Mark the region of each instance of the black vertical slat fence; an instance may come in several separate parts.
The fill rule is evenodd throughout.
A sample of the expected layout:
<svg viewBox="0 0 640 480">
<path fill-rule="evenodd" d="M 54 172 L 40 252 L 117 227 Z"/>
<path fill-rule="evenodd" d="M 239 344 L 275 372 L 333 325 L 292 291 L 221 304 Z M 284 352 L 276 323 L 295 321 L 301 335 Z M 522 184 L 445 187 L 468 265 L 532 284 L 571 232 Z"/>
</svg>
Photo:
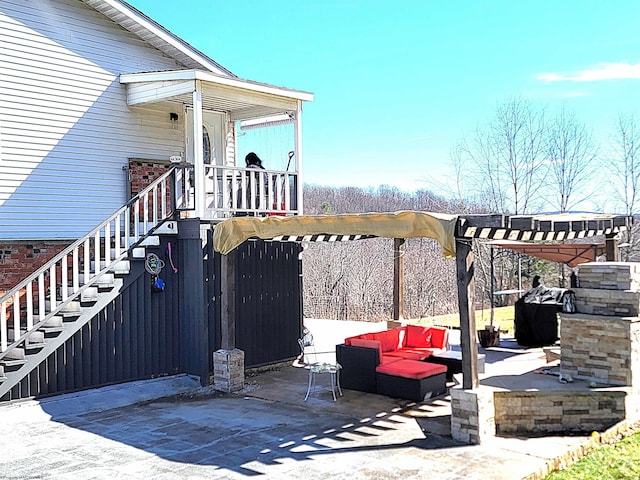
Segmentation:
<svg viewBox="0 0 640 480">
<path fill-rule="evenodd" d="M 302 326 L 300 285 L 299 278 L 300 272 L 299 255 L 301 251 L 301 244 L 284 242 L 247 241 L 238 248 L 237 262 L 236 307 L 236 347 L 245 352 L 245 367 L 254 367 L 290 359 L 300 354 L 297 340 L 300 336 Z"/>
<path fill-rule="evenodd" d="M 54 352 L 6 395 L 0 401 L 47 396 L 112 384 L 186 372 L 200 361 L 195 355 L 207 355 L 204 367 L 213 372 L 213 353 L 221 345 L 221 285 L 220 278 L 221 256 L 212 250 L 212 236 L 209 230 L 204 248 L 195 253 L 202 258 L 202 294 L 205 319 L 204 331 L 200 332 L 196 323 L 184 325 L 189 319 L 181 321 L 180 284 L 189 273 L 178 264 L 180 242 L 174 237 L 163 237 L 160 247 L 148 249 L 166 262 L 160 276 L 166 284 L 163 292 L 153 293 L 151 287 L 151 275 L 144 271 L 144 260 L 131 260 L 131 273 L 124 277 L 125 284 L 120 295 Z M 245 366 L 249 368 L 291 359 L 299 354 L 298 340 L 302 326 L 300 244 L 248 240 L 238 248 L 236 271 L 238 275 L 236 287 L 236 347 L 245 351 Z M 167 256 L 167 241 L 172 243 L 173 261 L 180 270 L 174 274 Z M 200 353 L 191 347 L 193 342 L 198 342 L 198 334 L 205 343 L 205 351 Z"/>
</svg>

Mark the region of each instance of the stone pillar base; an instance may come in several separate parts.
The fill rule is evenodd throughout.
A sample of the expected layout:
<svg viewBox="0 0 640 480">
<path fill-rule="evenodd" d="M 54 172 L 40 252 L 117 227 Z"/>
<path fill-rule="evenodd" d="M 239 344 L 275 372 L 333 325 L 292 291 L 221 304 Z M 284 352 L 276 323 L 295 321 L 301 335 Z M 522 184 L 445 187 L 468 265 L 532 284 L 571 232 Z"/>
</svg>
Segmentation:
<svg viewBox="0 0 640 480">
<path fill-rule="evenodd" d="M 221 349 L 213 353 L 214 371 L 214 389 L 216 390 L 230 393 L 240 390 L 244 388 L 244 351 L 237 349 L 228 350 Z"/>
<path fill-rule="evenodd" d="M 480 444 L 495 436 L 495 410 L 492 390 L 480 388 L 474 389 L 453 388 L 450 390 L 452 411 L 451 416 L 451 431 L 453 439 L 470 444 Z"/>
</svg>

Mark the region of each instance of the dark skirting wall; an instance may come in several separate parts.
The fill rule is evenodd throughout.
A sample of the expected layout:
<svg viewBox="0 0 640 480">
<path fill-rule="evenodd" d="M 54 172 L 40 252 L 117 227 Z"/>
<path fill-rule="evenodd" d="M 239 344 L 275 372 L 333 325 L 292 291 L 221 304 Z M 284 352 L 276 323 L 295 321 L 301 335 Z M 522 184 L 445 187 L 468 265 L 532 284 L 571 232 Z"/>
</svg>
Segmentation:
<svg viewBox="0 0 640 480">
<path fill-rule="evenodd" d="M 199 226 L 190 222 L 184 237 L 161 236 L 161 246 L 148 248 L 146 253 L 155 252 L 166 264 L 160 275 L 166 286 L 162 292 L 152 292 L 150 273 L 145 272 L 143 259 L 131 259 L 131 272 L 123 277 L 124 285 L 121 293 L 6 395 L 0 401 L 53 395 L 107 385 L 182 373 L 209 376 L 213 371 L 213 353 L 221 346 L 220 279 L 221 256 L 213 252 L 210 228 L 204 243 L 199 239 Z M 238 248 L 237 256 L 236 327 L 236 347 L 245 351 L 245 368 L 254 367 L 294 358 L 300 353 L 297 341 L 301 334 L 302 322 L 300 244 L 258 241 L 247 241 Z M 178 272 L 174 274 L 168 254 L 169 241 Z"/>
<path fill-rule="evenodd" d="M 177 274 L 173 274 L 166 259 L 167 266 L 160 274 L 166 285 L 163 292 L 153 294 L 151 286 L 151 275 L 144 271 L 144 260 L 131 260 L 130 273 L 123 277 L 124 285 L 121 294 L 112 301 L 6 395 L 1 400 L 12 400 L 21 398 L 40 397 L 97 387 L 105 385 L 175 374 L 181 371 L 179 362 L 180 336 L 178 317 L 179 294 Z M 175 236 L 162 239 L 161 247 L 146 249 L 165 259 L 168 240 L 175 246 Z"/>
</svg>

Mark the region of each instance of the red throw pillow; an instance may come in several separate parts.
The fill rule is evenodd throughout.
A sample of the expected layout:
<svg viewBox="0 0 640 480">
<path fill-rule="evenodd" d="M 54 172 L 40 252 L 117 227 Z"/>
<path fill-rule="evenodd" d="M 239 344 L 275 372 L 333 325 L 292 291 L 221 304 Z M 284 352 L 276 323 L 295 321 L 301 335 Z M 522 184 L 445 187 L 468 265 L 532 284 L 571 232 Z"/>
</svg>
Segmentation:
<svg viewBox="0 0 640 480">
<path fill-rule="evenodd" d="M 431 327 L 429 326 L 411 325 L 407 325 L 406 330 L 407 340 L 405 344 L 406 347 L 432 347 L 431 342 L 432 338 Z"/>
<path fill-rule="evenodd" d="M 381 342 L 377 340 L 359 339 L 354 338 L 350 340 L 352 346 L 369 348 L 373 348 L 378 350 L 379 354 L 379 359 L 383 358 L 382 357 L 382 347 Z"/>
<path fill-rule="evenodd" d="M 431 346 L 437 348 L 447 348 L 448 335 L 448 331 L 446 327 L 437 327 L 433 326 L 435 327 L 431 327 Z"/>
<path fill-rule="evenodd" d="M 375 340 L 381 341 L 382 347 L 382 352 L 388 352 L 397 350 L 403 347 L 403 341 L 405 332 L 403 327 L 388 330 L 375 333 L 374 336 Z"/>
</svg>

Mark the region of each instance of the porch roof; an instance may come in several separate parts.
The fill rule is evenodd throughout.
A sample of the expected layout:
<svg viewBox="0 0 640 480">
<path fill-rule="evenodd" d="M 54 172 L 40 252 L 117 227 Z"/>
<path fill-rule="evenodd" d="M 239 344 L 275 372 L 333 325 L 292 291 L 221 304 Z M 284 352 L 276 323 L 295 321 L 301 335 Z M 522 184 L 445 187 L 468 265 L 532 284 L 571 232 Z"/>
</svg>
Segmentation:
<svg viewBox="0 0 640 480">
<path fill-rule="evenodd" d="M 285 112 L 296 113 L 300 101 L 314 101 L 312 93 L 237 78 L 218 75 L 202 70 L 184 70 L 120 74 L 120 83 L 126 84 L 128 105 L 138 105 L 166 101 L 190 105 L 194 102 L 192 95 L 197 89 L 200 81 L 202 93 L 202 108 L 230 113 L 231 120 L 245 120 L 279 114 Z"/>
</svg>

